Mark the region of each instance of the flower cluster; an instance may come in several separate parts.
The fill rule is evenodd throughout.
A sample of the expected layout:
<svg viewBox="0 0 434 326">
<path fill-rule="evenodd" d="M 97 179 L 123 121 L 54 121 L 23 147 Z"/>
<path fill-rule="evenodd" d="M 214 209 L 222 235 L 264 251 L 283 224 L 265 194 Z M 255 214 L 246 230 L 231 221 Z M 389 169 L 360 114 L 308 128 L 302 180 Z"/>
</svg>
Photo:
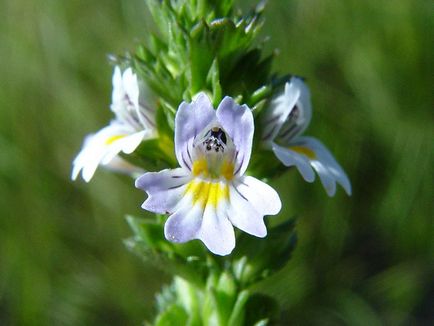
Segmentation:
<svg viewBox="0 0 434 326">
<path fill-rule="evenodd" d="M 218 255 L 229 255 L 235 247 L 235 234 L 233 226 L 256 237 L 266 237 L 267 231 L 263 216 L 278 214 L 281 208 L 281 201 L 277 192 L 266 183 L 252 176 L 246 175 L 252 151 L 255 120 L 251 109 L 246 105 L 240 105 L 231 97 L 225 97 L 215 110 L 207 94 L 201 91 L 191 103 L 182 102 L 176 112 L 174 126 L 174 146 L 176 159 L 179 166 L 155 172 L 147 172 L 136 179 L 136 187 L 145 191 L 149 195 L 141 208 L 154 213 L 168 215 L 164 230 L 166 239 L 172 242 L 181 243 L 196 239 L 201 240 L 210 251 Z M 283 90 L 270 99 L 268 106 L 256 120 L 261 126 L 262 133 L 260 147 L 271 151 L 286 167 L 295 166 L 306 181 L 313 182 L 317 173 L 328 195 L 333 196 L 336 191 L 336 183 L 340 184 L 347 193 L 351 193 L 350 183 L 344 171 L 323 144 L 313 137 L 301 136 L 310 122 L 312 113 L 309 90 L 300 78 L 292 77 L 285 85 Z M 146 87 L 128 67 L 122 74 L 120 68 L 116 66 L 113 77 L 113 91 L 111 109 L 116 118 L 106 127 L 86 138 L 83 148 L 74 161 L 72 178 L 76 179 L 81 170 L 84 181 L 90 181 L 98 165 L 106 166 L 136 175 L 143 170 L 120 156 L 133 153 L 142 142 L 158 136 L 155 116 L 157 102 L 146 99 Z"/>
</svg>

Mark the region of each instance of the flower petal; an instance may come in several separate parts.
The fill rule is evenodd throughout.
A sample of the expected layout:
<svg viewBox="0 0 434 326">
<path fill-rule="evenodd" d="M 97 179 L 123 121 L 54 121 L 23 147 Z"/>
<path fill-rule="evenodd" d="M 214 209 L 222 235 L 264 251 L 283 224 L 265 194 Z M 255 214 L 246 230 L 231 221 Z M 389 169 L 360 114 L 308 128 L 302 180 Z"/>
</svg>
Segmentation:
<svg viewBox="0 0 434 326">
<path fill-rule="evenodd" d="M 126 69 L 123 74 L 117 65 L 114 72 L 112 82 L 113 86 L 112 97 L 112 103 L 111 108 L 116 114 L 121 113 L 126 110 L 126 106 L 130 106 L 136 109 L 139 105 L 139 89 L 137 77 L 133 72 L 131 68 Z"/>
<path fill-rule="evenodd" d="M 254 129 L 254 124 L 253 115 L 250 109 L 245 105 L 241 106 L 235 103 L 233 99 L 229 97 L 225 97 L 220 104 L 216 113 L 217 117 L 223 128 L 231 138 L 237 151 L 236 164 L 234 171 L 234 174 L 243 175 L 249 163 L 251 153 Z"/>
<path fill-rule="evenodd" d="M 117 107 L 113 105 L 116 103 L 120 103 L 122 100 L 124 96 L 123 82 L 121 69 L 117 66 L 116 66 L 114 70 L 113 76 L 112 79 L 112 88 L 113 86 L 112 95 L 112 109 L 118 108 Z"/>
<path fill-rule="evenodd" d="M 205 209 L 201 226 L 197 234 L 197 239 L 200 239 L 206 246 L 209 250 L 215 254 L 223 256 L 231 253 L 235 246 L 235 235 L 233 227 L 231 223 L 224 213 L 226 212 L 225 203 L 221 203 L 220 207 L 215 208 L 213 205 L 207 205 Z"/>
<path fill-rule="evenodd" d="M 83 179 L 87 182 L 89 182 L 93 176 L 97 168 L 100 164 L 105 165 L 110 163 L 112 159 L 122 151 L 128 154 L 134 151 L 143 139 L 148 133 L 148 131 L 142 131 L 132 134 L 133 130 L 127 126 L 114 122 L 92 135 L 87 136 L 80 152 L 74 160 L 73 163 L 72 179 L 75 180 L 80 172 L 82 172 Z"/>
<path fill-rule="evenodd" d="M 139 86 L 137 76 L 132 70 L 131 68 L 127 68 L 124 72 L 122 78 L 122 79 L 124 90 L 129 99 L 131 100 L 134 107 L 139 107 Z"/>
<path fill-rule="evenodd" d="M 175 150 L 177 159 L 180 165 L 185 168 L 191 170 L 192 164 L 191 154 L 193 142 L 196 136 L 215 119 L 215 111 L 208 97 L 205 93 L 200 93 L 192 103 L 183 102 L 178 109 L 175 119 Z"/>
<path fill-rule="evenodd" d="M 270 186 L 268 184 L 250 176 L 247 176 L 242 179 L 242 181 L 237 188 L 242 195 L 250 201 L 255 209 L 259 212 L 264 215 L 275 215 L 279 213 L 282 206 L 280 198 L 277 192 Z"/>
<path fill-rule="evenodd" d="M 149 196 L 142 205 L 142 208 L 152 212 L 163 214 L 173 213 L 175 211 L 175 207 L 180 203 L 184 196 L 186 185 L 191 178 L 184 168 L 178 168 L 172 170 L 168 169 L 157 172 L 150 172 L 146 173 L 137 179 L 135 183 L 136 187 L 145 191 Z"/>
<path fill-rule="evenodd" d="M 280 146 L 275 143 L 272 143 L 272 149 L 276 156 L 284 165 L 288 167 L 293 166 L 297 166 L 296 167 L 306 182 L 313 182 L 315 179 L 315 174 L 311 166 L 309 158 L 305 155 L 299 153 L 288 148 Z"/>
<path fill-rule="evenodd" d="M 278 96 L 272 101 L 270 109 L 267 111 L 263 121 L 263 141 L 271 141 L 277 137 L 279 133 L 283 135 L 282 137 L 286 139 L 291 139 L 300 134 L 305 130 L 310 122 L 312 111 L 310 99 L 310 93 L 305 83 L 299 77 L 292 77 L 289 83 L 286 83 L 284 92 Z M 297 108 L 298 112 L 294 112 L 295 108 Z"/>
<path fill-rule="evenodd" d="M 119 137 L 124 137 L 126 131 L 116 124 L 111 124 L 95 133 L 86 137 L 81 150 L 73 162 L 73 166 L 72 179 L 75 180 L 81 170 L 83 178 L 87 183 L 91 179 L 96 169 L 107 153 L 108 149 L 107 141 L 111 139 L 116 139 Z"/>
<path fill-rule="evenodd" d="M 303 146 L 309 149 L 315 153 L 316 159 L 311 160 L 311 164 L 318 174 L 329 196 L 334 196 L 336 189 L 336 182 L 342 186 L 348 195 L 351 195 L 351 184 L 345 172 L 327 148 L 318 140 L 312 137 L 299 137 L 296 141 L 299 146 Z"/>
<path fill-rule="evenodd" d="M 275 215 L 281 210 L 281 201 L 276 191 L 271 187 L 255 178 L 248 176 L 238 180 L 230 187 L 230 206 L 228 210 L 228 217 L 234 226 L 245 232 L 258 237 L 265 237 L 267 233 L 266 227 L 263 219 L 264 215 Z"/>
<path fill-rule="evenodd" d="M 118 139 L 115 140 L 109 144 L 107 144 L 107 139 L 105 144 L 107 148 L 104 156 L 100 164 L 109 164 L 112 159 L 121 152 L 123 152 L 126 154 L 130 154 L 135 151 L 135 149 L 139 146 L 143 139 L 151 137 L 151 132 L 148 130 L 144 130 L 142 131 L 136 132 L 129 135 L 124 135 Z"/>
<path fill-rule="evenodd" d="M 159 196 L 162 201 L 166 201 L 163 205 L 170 211 L 174 212 L 167 221 L 165 227 L 165 234 L 167 239 L 173 242 L 185 242 L 194 239 L 199 239 L 206 245 L 209 250 L 215 254 L 222 255 L 226 255 L 230 253 L 235 246 L 235 237 L 233 227 L 226 215 L 226 201 L 224 185 L 219 182 L 213 183 L 199 179 L 189 181 L 188 185 L 184 184 L 178 187 L 174 185 L 175 188 L 170 193 L 166 191 L 165 196 L 170 197 L 168 205 L 162 190 Z M 158 204 L 156 197 L 143 182 L 148 183 L 147 175 L 155 178 L 153 185 L 161 185 L 157 188 L 167 188 L 172 182 L 163 181 L 158 179 L 160 173 L 147 173 L 138 180 L 136 185 L 144 186 L 148 188 L 147 192 L 151 194 L 150 198 L 152 202 Z M 155 206 L 151 208 L 147 199 L 142 207 L 149 210 L 156 211 Z M 181 173 L 187 171 L 180 167 Z M 162 187 L 160 187 L 165 182 L 169 184 Z M 186 179 L 188 182 L 188 175 Z"/>
<path fill-rule="evenodd" d="M 172 242 L 179 243 L 183 243 L 197 238 L 197 233 L 201 226 L 203 218 L 203 208 L 199 205 L 189 205 L 186 201 L 174 214 L 169 217 L 165 224 L 164 231 L 166 239 Z"/>
</svg>

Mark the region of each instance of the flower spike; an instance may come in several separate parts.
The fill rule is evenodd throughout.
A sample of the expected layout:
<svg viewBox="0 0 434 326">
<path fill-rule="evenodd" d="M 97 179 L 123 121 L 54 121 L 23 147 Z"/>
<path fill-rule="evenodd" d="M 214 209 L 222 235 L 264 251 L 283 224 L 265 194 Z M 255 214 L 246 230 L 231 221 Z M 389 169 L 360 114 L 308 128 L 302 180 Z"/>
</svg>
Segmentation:
<svg viewBox="0 0 434 326">
<path fill-rule="evenodd" d="M 315 179 L 315 175 L 314 171 L 316 171 L 328 195 L 333 197 L 336 192 L 336 183 L 339 183 L 344 189 L 348 195 L 351 195 L 351 185 L 349 180 L 343 169 L 337 162 L 327 148 L 318 140 L 312 137 L 303 137 L 301 135 L 307 127 L 311 119 L 312 110 L 311 106 L 309 90 L 304 82 L 300 78 L 292 77 L 289 83 L 286 83 L 284 92 L 278 96 L 272 101 L 271 106 L 263 120 L 264 126 L 263 139 L 267 146 L 272 149 L 277 158 L 286 166 L 295 166 L 306 181 L 312 183 Z"/>
<path fill-rule="evenodd" d="M 254 236 L 265 237 L 267 232 L 263 219 L 264 215 L 275 215 L 281 210 L 281 201 L 276 191 L 263 182 L 244 174 L 250 159 L 254 129 L 253 116 L 249 108 L 236 104 L 231 97 L 225 97 L 215 111 L 208 97 L 202 92 L 192 103 L 181 103 L 175 119 L 175 148 L 176 156 L 181 167 L 177 169 L 146 173 L 136 180 L 136 187 L 146 191 L 148 197 L 141 207 L 152 212 L 170 215 L 165 225 L 165 236 L 169 241 L 181 243 L 196 239 L 201 240 L 212 253 L 219 255 L 229 255 L 235 247 L 234 226 Z"/>
</svg>

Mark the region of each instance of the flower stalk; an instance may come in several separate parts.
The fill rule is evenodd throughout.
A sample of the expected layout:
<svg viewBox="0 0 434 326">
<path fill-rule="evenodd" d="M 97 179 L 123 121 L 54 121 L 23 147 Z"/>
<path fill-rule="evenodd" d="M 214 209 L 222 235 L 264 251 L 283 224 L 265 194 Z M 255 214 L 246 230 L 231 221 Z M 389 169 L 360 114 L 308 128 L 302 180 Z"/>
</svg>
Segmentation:
<svg viewBox="0 0 434 326">
<path fill-rule="evenodd" d="M 295 220 L 279 216 L 282 205 L 280 194 L 268 182 L 284 173 L 288 167 L 295 166 L 306 181 L 313 182 L 317 173 L 328 195 L 333 196 L 339 183 L 349 195 L 352 187 L 343 169 L 319 140 L 301 135 L 309 124 L 312 114 L 309 90 L 304 81 L 297 77 L 278 76 L 271 73 L 273 55 L 263 56 L 261 42 L 256 41 L 263 22 L 264 1 L 245 16 L 236 11 L 232 0 L 146 0 L 157 29 L 137 50 L 124 56 L 113 57 L 114 68 L 112 102 L 110 108 L 114 115 L 112 122 L 98 132 L 87 137 L 73 164 L 72 178 L 76 179 L 80 173 L 85 181 L 90 181 L 99 165 L 129 174 L 136 179 L 135 186 L 147 194 L 141 208 L 155 214 L 153 218 L 128 216 L 127 221 L 133 232 L 133 236 L 125 241 L 126 246 L 152 265 L 173 276 L 173 282 L 157 295 L 157 314 L 152 325 L 264 325 L 279 321 L 279 311 L 276 300 L 257 291 L 255 285 L 283 267 L 289 260 L 296 243 Z"/>
</svg>

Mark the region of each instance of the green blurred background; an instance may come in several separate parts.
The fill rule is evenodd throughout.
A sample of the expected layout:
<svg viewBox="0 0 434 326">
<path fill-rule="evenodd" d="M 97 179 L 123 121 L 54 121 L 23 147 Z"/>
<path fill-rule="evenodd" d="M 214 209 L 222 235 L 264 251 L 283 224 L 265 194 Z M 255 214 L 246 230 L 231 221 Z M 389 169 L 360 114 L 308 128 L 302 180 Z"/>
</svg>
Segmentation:
<svg viewBox="0 0 434 326">
<path fill-rule="evenodd" d="M 433 71 L 434 6 L 431 1 L 389 0 L 302 0 L 276 1 L 269 2 L 263 36 L 271 35 L 266 50 L 281 49 L 274 66 L 281 73 L 292 72 L 306 77 L 313 93 L 314 119 L 307 133 L 323 140 L 349 174 L 353 187 L 353 196 L 348 198 L 341 189 L 335 198 L 329 199 L 319 183 L 307 184 L 292 170 L 277 181 L 285 207 L 284 214 L 298 216 L 299 245 L 287 267 L 258 288 L 274 295 L 282 302 L 288 323 L 302 325 L 426 325 L 434 323 L 434 236 Z M 151 317 L 154 308 L 153 295 L 166 279 L 125 249 L 122 241 L 130 232 L 123 218 L 124 214 L 143 214 L 138 207 L 145 195 L 132 187 L 132 180 L 100 170 L 90 184 L 70 181 L 71 161 L 80 148 L 84 135 L 99 129 L 111 119 L 109 110 L 112 69 L 105 58 L 110 53 L 123 53 L 145 37 L 150 23 L 143 0 L 69 1 L 47 0 L 42 1 L 2 0 L 0 4 L 0 279 L 0 325 L 136 325 Z M 244 1 L 240 4 L 247 9 L 254 2 Z"/>
</svg>

